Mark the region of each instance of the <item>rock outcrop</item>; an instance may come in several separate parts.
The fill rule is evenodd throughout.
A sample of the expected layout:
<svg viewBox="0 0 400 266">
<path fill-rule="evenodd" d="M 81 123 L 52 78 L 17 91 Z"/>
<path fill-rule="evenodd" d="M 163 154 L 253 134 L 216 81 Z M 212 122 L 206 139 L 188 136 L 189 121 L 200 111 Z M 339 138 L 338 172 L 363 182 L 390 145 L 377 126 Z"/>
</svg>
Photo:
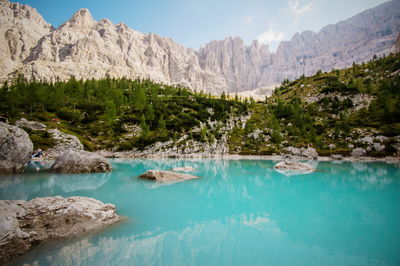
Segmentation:
<svg viewBox="0 0 400 266">
<path fill-rule="evenodd" d="M 37 130 L 41 131 L 46 130 L 47 126 L 42 123 L 34 121 L 29 121 L 24 118 L 22 118 L 15 123 L 16 126 L 21 127 L 27 128 L 33 130 Z"/>
<path fill-rule="evenodd" d="M 8 75 L 17 71 L 29 78 L 52 80 L 59 79 L 65 80 L 73 77 L 85 79 L 111 77 L 148 78 L 157 82 L 182 85 L 197 90 L 201 90 L 215 94 L 246 91 L 278 84 L 287 78 L 294 79 L 302 75 L 311 75 L 320 69 L 324 71 L 348 67 L 354 62 L 358 63 L 372 59 L 373 55 L 381 56 L 394 51 L 400 25 L 400 2 L 395 0 L 387 2 L 375 8 L 363 12 L 347 20 L 325 27 L 317 33 L 307 31 L 296 35 L 289 41 L 282 42 L 275 53 L 271 53 L 267 47 L 255 41 L 247 47 L 239 37 L 210 42 L 197 51 L 181 46 L 169 38 L 165 38 L 152 33 L 144 34 L 129 28 L 124 23 L 114 24 L 106 19 L 95 21 L 87 9 L 82 9 L 75 13 L 72 18 L 56 29 L 52 29 L 33 8 L 25 5 L 10 3 L 6 0 L 1 0 L 0 34 L 6 37 L 0 40 L 0 80 L 8 79 Z M 272 90 L 268 89 L 265 93 L 269 94 Z"/>
<path fill-rule="evenodd" d="M 363 148 L 356 148 L 352 150 L 351 155 L 351 156 L 356 158 L 364 156 L 366 156 L 367 153 L 365 149 Z"/>
<path fill-rule="evenodd" d="M 313 148 L 310 147 L 306 148 L 298 148 L 290 146 L 284 149 L 285 152 L 285 155 L 298 157 L 302 157 L 314 160 L 318 159 L 318 155 L 317 151 Z"/>
<path fill-rule="evenodd" d="M 83 145 L 77 137 L 73 135 L 64 133 L 57 129 L 51 129 L 47 131 L 52 135 L 52 137 L 55 141 L 55 145 L 47 150 L 46 152 L 46 156 L 47 158 L 51 158 L 56 159 L 59 155 L 68 150 L 82 151 L 84 150 L 84 146 Z"/>
<path fill-rule="evenodd" d="M 116 25 L 107 19 L 95 21 L 87 9 L 80 9 L 70 19 L 56 29 L 43 33 L 25 57 L 23 64 L 16 64 L 20 61 L 15 61 L 18 71 L 29 77 L 33 77 L 37 79 L 55 80 L 59 78 L 65 80 L 73 77 L 86 79 L 110 77 L 149 78 L 157 82 L 169 84 L 177 84 L 200 90 L 211 91 L 219 94 L 226 89 L 224 82 L 218 75 L 201 69 L 195 52 L 178 44 L 169 38 L 165 38 L 153 33 L 144 34 L 129 28 L 122 23 Z M 16 31 L 22 33 L 32 29 L 28 26 L 22 30 L 17 29 L 14 24 L 1 25 L 4 31 Z M 7 2 L 2 3 L 2 9 L 10 10 L 10 6 Z M 4 20 L 8 19 L 9 13 L 4 13 Z M 9 58 L 9 54 L 3 53 Z"/>
<path fill-rule="evenodd" d="M 6 262 L 16 256 L 24 253 L 33 245 L 43 240 L 62 238 L 79 235 L 89 231 L 96 230 L 116 222 L 120 219 L 116 212 L 115 206 L 111 204 L 105 204 L 95 199 L 83 197 L 74 197 L 64 198 L 60 196 L 52 197 L 36 198 L 29 201 L 15 200 L 0 200 L 0 263 Z"/>
<path fill-rule="evenodd" d="M 223 76 L 232 92 L 249 90 L 270 85 L 280 84 L 285 79 L 295 79 L 302 75 L 311 76 L 319 70 L 328 71 L 335 69 L 340 69 L 350 66 L 353 62 L 358 63 L 372 59 L 374 55 L 381 56 L 394 51 L 396 41 L 398 37 L 400 25 L 400 1 L 394 0 L 363 12 L 346 20 L 333 25 L 329 25 L 323 28 L 317 33 L 310 31 L 306 31 L 300 34 L 295 34 L 291 40 L 281 42 L 276 52 L 272 54 L 268 51 L 268 47 L 254 42 L 249 46 L 245 46 L 241 38 L 228 38 L 222 41 L 214 41 L 204 46 L 198 53 L 200 64 L 205 70 L 210 70 Z"/>
<path fill-rule="evenodd" d="M 0 39 L 0 77 L 5 78 L 9 74 L 19 68 L 24 60 L 29 56 L 31 48 L 37 45 L 39 39 L 51 31 L 51 25 L 47 23 L 35 9 L 27 5 L 16 3 L 11 3 L 6 0 L 2 0 L 0 3 L 0 36 L 2 36 Z"/>
<path fill-rule="evenodd" d="M 9 174 L 22 172 L 25 164 L 28 161 L 33 150 L 33 144 L 29 137 L 28 133 L 22 129 L 16 126 L 6 124 L 0 122 L 0 173 L 4 173 Z"/>
<path fill-rule="evenodd" d="M 137 177 L 162 182 L 172 183 L 182 181 L 199 178 L 200 177 L 192 175 L 170 171 L 152 170 L 148 170 L 143 174 Z"/>
<path fill-rule="evenodd" d="M 84 151 L 68 150 L 60 155 L 55 161 L 51 167 L 54 172 L 65 173 L 87 173 L 104 172 L 108 172 L 112 170 L 111 166 L 107 159 L 95 153 L 88 152 Z"/>
<path fill-rule="evenodd" d="M 233 38 L 230 37 L 222 41 L 214 41 L 205 45 L 205 47 L 201 48 L 198 53 L 200 65 L 204 69 L 216 73 L 224 78 L 227 86 L 231 92 L 236 92 L 254 89 L 263 86 L 259 83 L 261 79 L 263 68 L 266 65 L 272 64 L 273 56 L 269 51 L 267 46 L 258 44 L 258 41 L 254 41 L 250 46 L 246 46 L 241 38 L 237 37 Z M 270 86 L 274 84 L 266 84 Z M 278 82 L 273 83 L 277 84 Z"/>
</svg>

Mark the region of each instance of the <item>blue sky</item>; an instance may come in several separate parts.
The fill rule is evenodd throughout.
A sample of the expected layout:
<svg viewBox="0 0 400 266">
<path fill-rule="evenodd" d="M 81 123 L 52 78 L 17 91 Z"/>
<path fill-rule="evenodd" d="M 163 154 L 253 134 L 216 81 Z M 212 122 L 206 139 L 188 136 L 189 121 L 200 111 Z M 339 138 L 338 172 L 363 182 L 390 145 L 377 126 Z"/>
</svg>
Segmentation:
<svg viewBox="0 0 400 266">
<path fill-rule="evenodd" d="M 17 2 L 27 4 L 37 9 L 47 21 L 56 27 L 67 20 L 80 8 L 88 8 L 96 20 L 107 18 L 114 23 L 124 22 L 130 27 L 144 33 L 152 32 L 163 36 L 170 37 L 182 45 L 196 49 L 210 41 L 223 39 L 230 36 L 239 36 L 248 44 L 256 38 L 262 43 L 270 45 L 271 50 L 275 50 L 281 40 L 290 40 L 295 33 L 307 30 L 319 31 L 322 27 L 348 18 L 358 13 L 387 1 L 387 0 L 250 0 L 133 0 L 69 0 L 65 1 L 59 0 L 18 0 Z"/>
</svg>

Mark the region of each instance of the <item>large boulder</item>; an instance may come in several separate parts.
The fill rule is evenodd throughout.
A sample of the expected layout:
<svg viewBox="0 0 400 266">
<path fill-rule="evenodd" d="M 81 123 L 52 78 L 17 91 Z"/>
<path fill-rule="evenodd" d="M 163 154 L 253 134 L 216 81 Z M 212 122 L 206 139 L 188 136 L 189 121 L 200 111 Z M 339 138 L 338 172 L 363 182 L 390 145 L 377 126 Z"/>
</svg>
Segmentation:
<svg viewBox="0 0 400 266">
<path fill-rule="evenodd" d="M 315 160 L 318 159 L 318 154 L 316 150 L 316 149 L 309 147 L 306 149 L 302 150 L 301 155 L 304 157 Z"/>
<path fill-rule="evenodd" d="M 139 176 L 139 178 L 148 179 L 157 181 L 162 182 L 177 182 L 182 181 L 199 178 L 198 176 L 170 171 L 152 170 L 148 170 L 143 174 Z"/>
<path fill-rule="evenodd" d="M 110 164 L 107 159 L 95 153 L 83 151 L 68 150 L 63 153 L 56 159 L 51 168 L 54 172 L 65 173 L 87 173 L 104 172 L 108 172 L 112 169 Z"/>
<path fill-rule="evenodd" d="M 28 162 L 33 150 L 33 144 L 29 137 L 28 133 L 22 129 L 16 126 L 6 124 L 0 122 L 0 173 L 18 173 L 23 171 L 25 163 Z"/>
<path fill-rule="evenodd" d="M 83 197 L 76 197 L 64 198 L 60 196 L 52 197 L 36 198 L 29 201 L 15 200 L 0 200 L 0 264 L 4 263 L 12 258 L 25 252 L 34 244 L 47 239 L 54 239 L 75 236 L 90 231 L 99 229 L 107 225 L 117 222 L 120 218 L 116 213 L 116 209 L 114 205 L 110 204 L 105 204 L 95 199 Z"/>
<path fill-rule="evenodd" d="M 296 161 L 290 160 L 285 160 L 278 163 L 273 167 L 277 169 L 294 170 L 310 170 L 314 171 L 316 169 L 310 165 Z"/>
</svg>

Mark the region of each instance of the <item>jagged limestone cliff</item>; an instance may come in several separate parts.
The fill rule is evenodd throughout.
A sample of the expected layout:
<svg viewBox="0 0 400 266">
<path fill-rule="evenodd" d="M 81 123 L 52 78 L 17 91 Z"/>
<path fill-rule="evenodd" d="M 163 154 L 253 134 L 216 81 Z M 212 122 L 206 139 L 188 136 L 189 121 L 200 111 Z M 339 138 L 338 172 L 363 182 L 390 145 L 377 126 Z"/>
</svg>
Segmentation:
<svg viewBox="0 0 400 266">
<path fill-rule="evenodd" d="M 247 47 L 240 38 L 228 38 L 222 41 L 214 41 L 204 46 L 198 51 L 183 47 L 172 40 L 152 33 L 144 34 L 129 28 L 123 23 L 115 24 L 106 19 L 95 21 L 87 9 L 81 9 L 69 20 L 56 29 L 52 28 L 35 9 L 25 5 L 11 3 L 6 0 L 0 0 L 0 33 L 6 38 L 0 39 L 1 62 L 0 79 L 4 80 L 19 72 L 30 78 L 52 80 L 58 79 L 66 80 L 72 76 L 85 79 L 109 77 L 145 78 L 168 84 L 179 84 L 199 91 L 201 90 L 215 94 L 251 90 L 281 83 L 286 78 L 293 79 L 303 75 L 311 75 L 320 69 L 326 71 L 335 68 L 344 68 L 355 62 L 367 61 L 375 55 L 379 56 L 393 52 L 400 27 L 400 0 L 390 1 L 339 23 L 325 27 L 318 33 L 307 31 L 296 35 L 289 41 L 282 42 L 275 53 L 271 53 L 266 45 L 261 45 L 256 41 Z"/>
</svg>

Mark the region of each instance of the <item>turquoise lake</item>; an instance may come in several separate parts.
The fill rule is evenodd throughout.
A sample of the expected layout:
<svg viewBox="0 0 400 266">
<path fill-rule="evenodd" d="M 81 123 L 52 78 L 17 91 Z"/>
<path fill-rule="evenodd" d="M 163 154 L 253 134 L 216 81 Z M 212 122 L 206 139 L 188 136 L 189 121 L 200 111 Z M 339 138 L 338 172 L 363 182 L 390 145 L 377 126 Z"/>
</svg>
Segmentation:
<svg viewBox="0 0 400 266">
<path fill-rule="evenodd" d="M 32 170 L 18 176 L 2 176 L 0 180 L 0 199 L 14 199 L 27 200 L 37 197 L 61 195 L 66 197 L 79 195 L 93 198 L 116 205 L 119 214 L 126 217 L 124 221 L 99 232 L 72 239 L 41 244 L 22 257 L 18 258 L 13 264 L 52 265 L 396 265 L 400 265 L 400 165 L 381 163 L 320 162 L 315 164 L 317 171 L 311 174 L 285 175 L 273 170 L 274 161 L 258 160 L 188 160 L 166 159 L 162 160 L 112 160 L 113 172 L 87 175 L 54 174 L 47 170 L 37 172 Z M 141 180 L 136 177 L 149 169 L 169 170 L 173 167 L 185 165 L 195 167 L 194 173 L 202 178 L 168 185 L 163 185 L 146 180 Z"/>
</svg>

